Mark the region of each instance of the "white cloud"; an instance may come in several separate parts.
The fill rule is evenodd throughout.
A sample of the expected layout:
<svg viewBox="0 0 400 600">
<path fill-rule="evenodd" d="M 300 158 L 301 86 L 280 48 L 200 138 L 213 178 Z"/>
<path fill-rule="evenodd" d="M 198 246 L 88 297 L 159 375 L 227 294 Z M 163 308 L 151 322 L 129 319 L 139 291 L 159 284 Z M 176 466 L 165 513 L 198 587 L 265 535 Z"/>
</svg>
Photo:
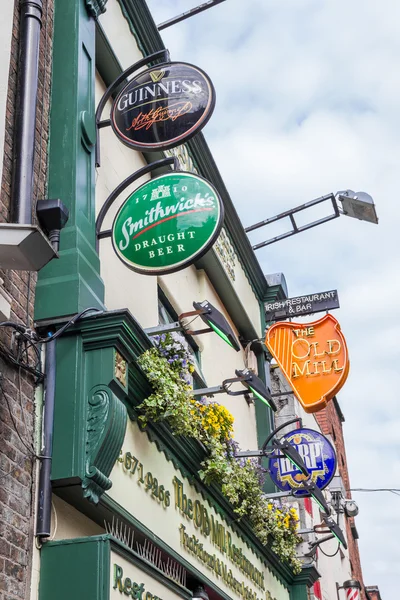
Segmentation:
<svg viewBox="0 0 400 600">
<path fill-rule="evenodd" d="M 351 359 L 351 374 L 339 397 L 346 420 L 344 426 L 352 487 L 400 487 L 398 369 L 398 315 L 400 246 L 399 235 L 400 78 L 397 70 L 400 51 L 400 5 L 390 0 L 325 0 L 227 0 L 212 9 L 161 32 L 173 59 L 196 63 L 211 76 L 217 91 L 217 108 L 204 133 L 243 223 L 248 225 L 319 196 L 348 187 L 369 192 L 374 197 L 380 222 L 379 227 L 344 217 L 259 251 L 256 255 L 266 273 L 284 271 L 291 295 L 338 288 L 341 308 L 336 314 L 347 340 Z M 396 598 L 400 546 L 395 536 L 399 526 L 400 497 L 387 493 L 354 493 L 361 510 L 357 520 L 365 583 L 379 585 L 383 598 Z M 148 1 L 158 23 L 200 4 L 199 0 Z M 250 236 L 253 243 L 272 237 L 266 229 Z"/>
</svg>

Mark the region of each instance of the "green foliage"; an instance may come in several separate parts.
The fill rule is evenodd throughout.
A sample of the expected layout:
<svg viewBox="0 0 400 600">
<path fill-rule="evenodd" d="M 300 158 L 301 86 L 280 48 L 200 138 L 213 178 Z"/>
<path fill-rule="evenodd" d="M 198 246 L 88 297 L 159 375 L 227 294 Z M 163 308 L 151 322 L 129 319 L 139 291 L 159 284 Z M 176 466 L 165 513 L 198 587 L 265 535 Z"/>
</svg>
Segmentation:
<svg viewBox="0 0 400 600">
<path fill-rule="evenodd" d="M 273 551 L 283 560 L 288 562 L 296 574 L 301 568 L 300 562 L 296 559 L 296 546 L 301 540 L 297 534 L 298 518 L 296 509 L 273 503 L 262 493 L 262 486 L 264 473 L 257 460 L 251 459 L 237 459 L 233 456 L 239 448 L 233 437 L 233 417 L 227 409 L 218 403 L 191 397 L 191 374 L 194 368 L 185 340 L 180 336 L 168 333 L 154 338 L 156 346 L 144 353 L 138 362 L 152 385 L 154 391 L 139 407 L 142 413 L 139 419 L 144 426 L 149 421 L 155 422 L 166 421 L 175 435 L 183 435 L 195 438 L 204 444 L 208 454 L 203 462 L 199 474 L 203 481 L 208 484 L 214 482 L 220 485 L 222 492 L 229 501 L 239 518 L 247 517 L 255 533 L 264 545 L 270 544 Z"/>
</svg>

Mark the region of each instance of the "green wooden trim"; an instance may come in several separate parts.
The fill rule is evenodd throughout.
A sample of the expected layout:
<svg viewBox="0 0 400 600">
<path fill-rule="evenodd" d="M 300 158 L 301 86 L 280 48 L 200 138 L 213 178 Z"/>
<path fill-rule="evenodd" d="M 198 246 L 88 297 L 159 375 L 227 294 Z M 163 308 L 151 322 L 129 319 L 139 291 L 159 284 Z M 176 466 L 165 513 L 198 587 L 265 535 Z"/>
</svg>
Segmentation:
<svg viewBox="0 0 400 600">
<path fill-rule="evenodd" d="M 126 427 L 126 408 L 131 411 L 145 397 L 151 393 L 151 388 L 136 363 L 136 358 L 151 346 L 151 341 L 126 309 L 97 314 L 82 320 L 75 327 L 68 330 L 58 340 L 52 476 L 54 486 L 64 485 L 65 481 L 82 483 L 86 496 L 96 503 L 101 494 L 112 485 L 108 478 L 122 445 Z M 128 378 L 127 387 L 123 387 L 116 377 L 115 368 L 115 351 L 119 352 L 128 364 Z"/>
<path fill-rule="evenodd" d="M 141 0 L 118 0 L 122 11 L 129 24 L 131 32 L 133 33 L 144 56 L 151 54 L 165 47 L 160 34 L 145 1 Z"/>
<path fill-rule="evenodd" d="M 312 565 L 304 566 L 300 574 L 295 577 L 290 592 L 290 600 L 308 600 L 308 595 L 307 588 L 311 587 L 315 581 L 317 581 L 320 577 L 320 575 L 316 568 Z"/>
<path fill-rule="evenodd" d="M 86 474 L 86 451 L 88 439 L 83 423 L 87 423 L 89 410 L 88 395 L 95 386 L 107 386 L 127 408 L 131 419 L 137 418 L 137 407 L 151 391 L 145 376 L 137 366 L 136 358 L 152 345 L 149 338 L 127 310 L 96 314 L 79 321 L 58 340 L 54 450 L 52 477 L 54 488 L 83 482 Z M 230 525 L 242 539 L 268 563 L 282 582 L 290 582 L 293 575 L 288 565 L 281 563 L 269 547 L 264 547 L 253 533 L 247 520 L 236 521 L 237 517 L 218 486 L 205 486 L 197 474 L 204 457 L 204 448 L 197 440 L 174 436 L 166 424 L 159 423 L 155 425 L 149 424 L 145 431 L 148 436 L 191 484 L 216 510 Z M 114 349 L 118 350 L 129 364 L 128 389 L 126 393 L 114 380 Z M 97 460 L 101 463 L 101 450 Z"/>
<path fill-rule="evenodd" d="M 54 600 L 55 595 L 59 600 L 86 600 L 90 599 L 103 600 L 109 600 L 109 593 L 110 587 L 109 578 L 110 540 L 104 537 L 96 536 L 97 537 L 57 542 L 48 542 L 43 545 L 41 551 L 41 573 L 39 587 L 39 600 Z"/>
<path fill-rule="evenodd" d="M 89 306 L 103 307 L 104 287 L 100 275 L 100 261 L 95 249 L 95 185 L 94 142 L 92 134 L 94 129 L 95 21 L 87 12 L 85 0 L 55 0 L 54 14 L 53 62 L 49 142 L 48 195 L 52 198 L 60 198 L 69 209 L 69 220 L 61 233 L 59 259 L 51 261 L 39 272 L 35 303 L 35 317 L 36 321 L 74 314 Z"/>
<path fill-rule="evenodd" d="M 135 552 L 108 534 L 89 537 L 52 541 L 43 544 L 41 559 L 41 574 L 39 590 L 39 600 L 53 600 L 56 591 L 56 597 L 63 599 L 86 600 L 90 598 L 97 600 L 109 600 L 111 588 L 110 574 L 111 568 L 111 551 L 124 558 L 130 563 L 136 566 L 176 594 L 186 600 L 190 600 L 192 592 L 168 578 L 165 574 L 156 567 L 145 560 Z"/>
<path fill-rule="evenodd" d="M 108 478 L 119 454 L 125 435 L 127 420 L 127 412 L 125 407 L 106 385 L 97 385 L 89 391 L 86 438 L 86 453 L 85 476 L 82 482 L 85 497 L 96 503 L 104 492 L 112 487 L 112 483 Z"/>
</svg>

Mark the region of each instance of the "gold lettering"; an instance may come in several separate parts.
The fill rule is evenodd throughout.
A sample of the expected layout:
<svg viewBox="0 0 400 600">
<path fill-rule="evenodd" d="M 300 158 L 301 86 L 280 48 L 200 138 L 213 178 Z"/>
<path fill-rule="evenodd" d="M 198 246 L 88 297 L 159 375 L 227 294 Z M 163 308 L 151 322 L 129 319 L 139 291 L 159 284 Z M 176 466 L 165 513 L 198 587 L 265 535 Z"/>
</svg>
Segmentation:
<svg viewBox="0 0 400 600">
<path fill-rule="evenodd" d="M 292 377 L 295 378 L 305 375 L 306 376 L 310 376 L 311 374 L 309 370 L 310 360 L 307 360 L 304 364 L 302 370 L 300 367 L 297 363 L 293 362 L 293 370 Z"/>
<path fill-rule="evenodd" d="M 332 369 L 332 365 L 329 369 L 330 370 L 326 370 L 326 361 L 321 361 L 322 366 L 323 364 L 323 369 L 322 374 L 327 374 L 331 373 Z"/>
<path fill-rule="evenodd" d="M 310 345 L 307 341 L 307 340 L 297 338 L 293 341 L 292 346 L 292 353 L 293 357 L 299 360 L 303 360 L 308 356 L 310 355 Z M 300 356 L 295 353 L 295 345 L 298 341 L 301 345 L 302 343 L 307 345 L 307 352 L 303 355 L 305 356 Z"/>
<path fill-rule="evenodd" d="M 339 341 L 340 340 L 327 340 L 327 342 L 329 349 L 326 353 L 332 356 L 333 355 L 335 355 L 339 353 L 341 349 L 341 345 Z M 333 348 L 334 344 L 337 344 L 337 348 L 334 350 Z"/>
<path fill-rule="evenodd" d="M 323 351 L 320 353 L 317 352 L 317 349 L 319 342 L 315 342 L 311 344 L 310 343 L 310 355 L 312 355 L 312 351 L 311 349 L 314 348 L 314 357 L 317 359 L 324 356 L 325 355 L 325 351 Z"/>
<path fill-rule="evenodd" d="M 123 571 L 122 567 L 121 567 L 116 564 L 114 564 L 114 584 L 113 589 L 119 588 L 118 589 L 121 593 L 123 590 L 123 582 L 122 584 Z"/>
<path fill-rule="evenodd" d="M 339 372 L 343 371 L 344 367 L 345 366 L 339 367 L 338 364 L 338 360 L 340 359 L 334 359 L 332 362 L 331 369 L 333 366 L 334 372 Z"/>
</svg>

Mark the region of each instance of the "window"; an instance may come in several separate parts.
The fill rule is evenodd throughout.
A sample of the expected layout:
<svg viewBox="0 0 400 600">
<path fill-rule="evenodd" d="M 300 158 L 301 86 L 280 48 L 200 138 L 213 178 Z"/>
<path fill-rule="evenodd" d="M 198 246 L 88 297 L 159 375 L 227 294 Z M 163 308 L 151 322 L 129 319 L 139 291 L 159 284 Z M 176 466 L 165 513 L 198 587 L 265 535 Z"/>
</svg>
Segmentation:
<svg viewBox="0 0 400 600">
<path fill-rule="evenodd" d="M 206 387 L 203 375 L 201 369 L 201 354 L 196 343 L 192 337 L 178 331 L 175 335 L 185 340 L 196 369 L 192 376 L 193 381 L 192 383 L 194 389 L 199 388 Z M 159 324 L 164 324 L 176 322 L 178 320 L 178 316 L 161 288 L 158 288 L 158 318 Z"/>
</svg>

